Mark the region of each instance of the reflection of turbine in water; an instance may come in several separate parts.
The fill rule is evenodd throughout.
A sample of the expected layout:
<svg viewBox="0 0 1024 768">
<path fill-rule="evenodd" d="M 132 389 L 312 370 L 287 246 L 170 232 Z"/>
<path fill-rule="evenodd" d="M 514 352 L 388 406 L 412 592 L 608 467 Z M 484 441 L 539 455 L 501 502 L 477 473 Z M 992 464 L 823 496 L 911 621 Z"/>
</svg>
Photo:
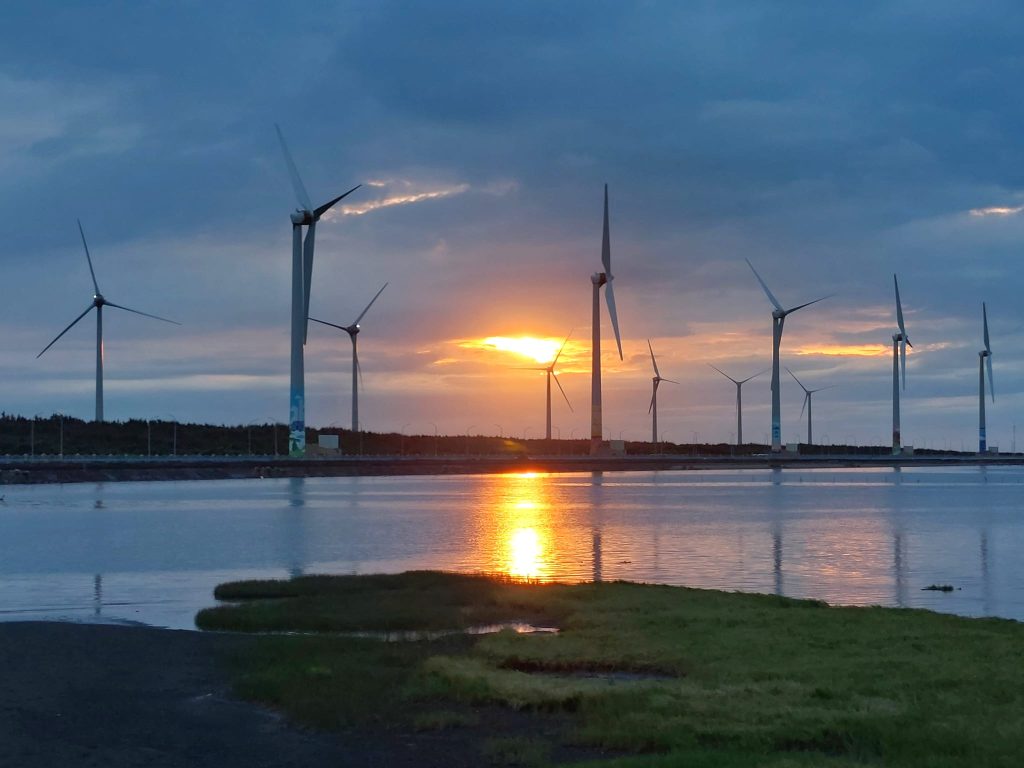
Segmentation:
<svg viewBox="0 0 1024 768">
<path fill-rule="evenodd" d="M 906 559 L 904 550 L 905 548 L 903 530 L 899 527 L 895 527 L 893 535 L 893 563 L 895 582 L 895 599 L 898 607 L 906 607 L 907 603 L 906 595 L 905 568 Z"/>
<path fill-rule="evenodd" d="M 782 568 L 783 554 L 783 537 L 781 521 L 776 521 L 772 527 L 773 557 L 773 566 L 775 594 L 782 596 L 784 591 Z"/>
<path fill-rule="evenodd" d="M 288 509 L 285 510 L 283 540 L 288 573 L 293 578 L 304 575 L 305 554 L 304 549 L 305 530 L 306 522 L 304 516 L 305 498 L 304 477 L 291 477 L 288 484 Z"/>
<path fill-rule="evenodd" d="M 592 581 L 596 583 L 603 581 L 602 534 L 602 527 L 600 517 L 601 507 L 601 487 L 603 483 L 603 473 L 595 470 L 592 474 L 591 483 L 591 512 L 593 519 L 592 546 Z"/>
<path fill-rule="evenodd" d="M 990 561 L 987 529 L 983 528 L 980 534 L 980 558 L 982 585 L 982 606 L 983 614 L 987 616 L 993 615 L 991 603 L 991 598 Z"/>
<path fill-rule="evenodd" d="M 94 604 L 94 616 L 101 616 L 102 600 L 102 574 L 94 574 L 94 596 L 93 600 Z"/>
</svg>

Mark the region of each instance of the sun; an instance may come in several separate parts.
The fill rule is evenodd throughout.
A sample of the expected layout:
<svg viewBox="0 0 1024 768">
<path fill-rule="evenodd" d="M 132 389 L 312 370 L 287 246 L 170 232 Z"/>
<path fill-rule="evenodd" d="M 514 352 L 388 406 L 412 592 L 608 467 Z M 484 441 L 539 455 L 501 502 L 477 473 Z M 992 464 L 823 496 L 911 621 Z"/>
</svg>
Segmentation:
<svg viewBox="0 0 1024 768">
<path fill-rule="evenodd" d="M 517 354 L 529 358 L 539 363 L 546 363 L 551 361 L 557 353 L 561 343 L 558 339 L 543 339 L 524 336 L 522 337 L 489 337 L 482 340 L 480 347 Z"/>
</svg>

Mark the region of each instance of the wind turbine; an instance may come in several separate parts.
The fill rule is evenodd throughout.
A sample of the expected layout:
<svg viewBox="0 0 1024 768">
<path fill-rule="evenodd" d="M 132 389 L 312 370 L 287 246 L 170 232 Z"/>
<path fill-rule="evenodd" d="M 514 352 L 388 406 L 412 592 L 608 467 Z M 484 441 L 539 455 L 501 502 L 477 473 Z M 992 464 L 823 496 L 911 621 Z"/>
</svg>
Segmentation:
<svg viewBox="0 0 1024 768">
<path fill-rule="evenodd" d="M 806 388 L 787 366 L 786 370 L 798 384 L 805 393 L 803 404 L 800 415 L 802 417 L 806 408 L 808 418 L 807 427 L 807 443 L 809 446 L 813 444 L 812 437 L 812 395 L 817 392 L 832 388 L 836 385 L 832 385 L 811 390 Z"/>
<path fill-rule="evenodd" d="M 552 437 L 551 379 L 553 378 L 571 411 L 574 412 L 570 402 L 559 381 L 554 369 L 558 360 L 572 333 L 572 330 L 566 337 L 553 360 L 548 365 L 539 367 L 526 368 L 523 370 L 546 371 L 546 440 L 550 441 Z"/>
<path fill-rule="evenodd" d="M 985 370 L 987 365 L 989 386 L 991 397 L 994 404 L 994 388 L 992 370 L 992 356 L 987 319 L 987 308 L 983 301 L 983 337 L 985 348 L 979 352 L 979 453 L 985 454 L 987 450 L 986 430 L 985 395 Z"/>
<path fill-rule="evenodd" d="M 102 311 L 104 306 L 118 308 L 136 314 L 180 326 L 178 322 L 130 308 L 108 301 L 100 291 L 81 223 L 79 219 L 78 226 L 94 286 L 94 293 L 91 305 L 57 335 L 37 356 L 39 358 L 76 324 L 86 316 L 92 309 L 96 308 L 96 383 L 95 406 L 95 421 L 100 422 L 104 421 L 103 382 L 103 371 L 104 355 L 102 321 Z"/>
<path fill-rule="evenodd" d="M 344 331 L 349 335 L 352 345 L 352 432 L 359 432 L 358 405 L 358 385 L 362 375 L 357 353 L 357 336 L 360 331 L 359 321 L 363 318 L 372 305 L 387 286 L 387 281 L 355 320 L 348 326 L 343 326 L 311 317 L 309 319 L 315 322 Z"/>
<path fill-rule="evenodd" d="M 591 274 L 593 290 L 592 335 L 592 402 L 591 455 L 600 453 L 603 436 L 602 411 L 600 302 L 599 298 L 601 285 L 606 286 L 605 296 L 620 358 L 623 359 L 621 343 L 612 284 L 614 278 L 611 269 L 608 203 L 608 185 L 604 184 L 604 207 L 603 230 L 601 259 L 604 271 Z"/>
<path fill-rule="evenodd" d="M 774 308 L 772 313 L 773 325 L 773 352 L 771 390 L 772 397 L 771 436 L 772 442 L 771 449 L 774 453 L 781 451 L 781 414 L 779 354 L 785 318 L 793 312 L 821 301 L 831 296 L 825 296 L 806 303 L 795 306 L 789 309 L 785 309 L 774 296 L 748 259 L 746 259 L 748 265 L 754 274 Z"/>
<path fill-rule="evenodd" d="M 905 328 L 897 277 L 894 273 L 894 282 L 896 302 L 897 320 L 899 332 L 893 335 L 893 419 L 892 450 L 893 456 L 902 453 L 900 415 L 900 368 L 902 368 L 902 384 L 904 392 L 906 385 L 906 349 L 913 346 L 910 342 Z"/>
<path fill-rule="evenodd" d="M 750 380 L 759 376 L 766 372 L 766 370 L 757 373 L 742 380 L 736 380 L 716 367 L 709 364 L 709 366 L 736 385 L 736 406 L 737 418 L 736 445 L 739 446 L 743 444 L 742 435 L 742 385 Z"/>
<path fill-rule="evenodd" d="M 293 229 L 292 289 L 291 306 L 291 335 L 289 441 L 289 456 L 302 458 L 305 454 L 304 346 L 308 328 L 308 315 L 313 262 L 316 224 L 324 213 L 360 186 L 356 186 L 319 207 L 314 208 L 289 151 L 279 126 L 274 124 L 299 206 L 290 216 Z M 308 227 L 303 240 L 302 227 Z"/>
<path fill-rule="evenodd" d="M 649 412 L 652 416 L 652 443 L 657 445 L 658 441 L 657 414 L 657 393 L 659 385 L 663 381 L 675 384 L 679 384 L 679 382 L 661 377 L 649 338 L 648 344 L 655 376 L 652 378 L 653 386 L 652 397 Z"/>
</svg>

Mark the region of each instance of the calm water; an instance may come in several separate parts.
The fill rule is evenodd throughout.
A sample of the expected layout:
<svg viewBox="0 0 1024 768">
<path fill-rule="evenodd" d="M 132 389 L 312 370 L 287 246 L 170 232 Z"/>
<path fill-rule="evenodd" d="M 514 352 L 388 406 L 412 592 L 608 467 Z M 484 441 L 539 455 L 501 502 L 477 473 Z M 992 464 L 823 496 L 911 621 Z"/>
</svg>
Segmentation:
<svg viewBox="0 0 1024 768">
<path fill-rule="evenodd" d="M 0 507 L 0 620 L 56 619 L 142 622 L 171 627 L 191 627 L 195 610 L 212 603 L 212 586 L 228 579 L 316 572 L 361 573 L 427 568 L 502 572 L 541 580 L 628 579 L 819 598 L 835 603 L 924 607 L 974 616 L 993 615 L 1024 620 L 1024 469 L 1010 468 L 921 469 L 905 470 L 770 470 L 557 475 L 337 478 L 8 487 Z M 921 591 L 933 582 L 959 588 L 950 594 Z"/>
</svg>

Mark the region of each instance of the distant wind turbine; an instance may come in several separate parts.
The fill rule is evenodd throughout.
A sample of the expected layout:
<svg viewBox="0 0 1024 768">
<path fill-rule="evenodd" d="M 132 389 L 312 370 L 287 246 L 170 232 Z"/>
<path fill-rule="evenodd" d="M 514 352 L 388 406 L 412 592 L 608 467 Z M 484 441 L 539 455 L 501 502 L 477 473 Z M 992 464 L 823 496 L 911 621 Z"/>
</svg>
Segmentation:
<svg viewBox="0 0 1024 768">
<path fill-rule="evenodd" d="M 544 371 L 546 374 L 546 440 L 550 441 L 552 438 L 552 417 L 551 394 L 551 381 L 554 380 L 559 390 L 562 394 L 571 412 L 574 412 L 570 402 L 558 379 L 555 369 L 556 364 L 570 337 L 573 331 L 569 332 L 551 363 L 545 366 L 526 368 L 522 370 Z"/>
<path fill-rule="evenodd" d="M 314 208 L 296 167 L 279 126 L 274 124 L 299 206 L 290 216 L 293 229 L 292 287 L 291 308 L 291 354 L 290 377 L 289 456 L 302 458 L 305 454 L 304 346 L 306 340 L 314 250 L 316 224 L 324 213 L 360 186 L 356 186 L 319 207 Z M 303 240 L 302 226 L 308 227 Z"/>
<path fill-rule="evenodd" d="M 781 452 L 781 409 L 780 386 L 780 363 L 779 356 L 784 323 L 787 316 L 795 311 L 819 302 L 831 296 L 831 294 L 787 309 L 783 307 L 771 292 L 764 281 L 747 258 L 748 265 L 754 274 L 774 308 L 772 313 L 773 323 L 773 353 L 771 386 L 772 404 L 771 429 L 772 452 Z"/>
<path fill-rule="evenodd" d="M 900 454 L 902 450 L 900 415 L 900 369 L 902 369 L 902 387 L 905 392 L 906 385 L 906 350 L 908 346 L 913 347 L 905 328 L 897 277 L 894 273 L 894 283 L 896 303 L 897 320 L 899 331 L 892 336 L 893 344 L 893 418 L 892 451 L 894 455 Z"/>
<path fill-rule="evenodd" d="M 832 388 L 837 385 L 832 385 L 811 390 L 805 387 L 791 370 L 787 366 L 786 370 L 797 383 L 805 393 L 803 404 L 800 415 L 802 418 L 805 408 L 806 410 L 808 419 L 807 424 L 807 445 L 813 445 L 812 420 L 812 395 L 817 392 Z"/>
<path fill-rule="evenodd" d="M 657 445 L 658 441 L 657 410 L 657 393 L 659 385 L 663 381 L 675 384 L 679 384 L 679 382 L 661 377 L 649 338 L 648 344 L 654 371 L 652 397 L 649 412 L 652 416 L 652 443 Z"/>
<path fill-rule="evenodd" d="M 986 366 L 988 371 L 988 381 L 992 400 L 994 404 L 994 387 L 992 369 L 992 355 L 987 318 L 987 308 L 983 301 L 983 339 L 985 348 L 979 352 L 979 452 L 984 454 L 987 450 L 985 401 L 985 372 Z"/>
<path fill-rule="evenodd" d="M 736 380 L 721 370 L 714 366 L 709 364 L 710 367 L 731 381 L 736 387 L 736 416 L 737 420 L 736 441 L 736 445 L 739 446 L 743 444 L 742 431 L 742 385 L 747 382 L 761 375 L 768 370 L 764 370 L 759 372 L 742 380 Z"/>
<path fill-rule="evenodd" d="M 120 305 L 107 300 L 100 291 L 81 223 L 77 222 L 94 286 L 94 293 L 91 305 L 64 329 L 36 356 L 40 357 L 87 314 L 95 307 L 97 324 L 96 339 L 96 373 L 95 418 L 96 422 L 102 422 L 104 418 L 103 375 L 104 354 L 102 320 L 102 311 L 104 306 L 118 308 L 136 314 L 176 325 L 181 325 L 177 321 L 171 320 Z"/>
<path fill-rule="evenodd" d="M 604 185 L 604 211 L 601 259 L 604 271 L 591 274 L 593 290 L 592 315 L 592 397 L 591 454 L 600 453 L 603 439 L 602 406 L 600 303 L 599 297 L 601 285 L 605 286 L 605 297 L 621 361 L 623 359 L 622 350 L 612 283 L 614 278 L 611 269 L 608 199 L 608 184 Z"/>
<path fill-rule="evenodd" d="M 359 432 L 358 399 L 359 384 L 362 377 L 357 351 L 357 337 L 361 329 L 359 323 L 376 300 L 387 286 L 387 281 L 352 323 L 348 327 L 310 317 L 309 320 L 344 331 L 349 335 L 352 345 L 352 432 Z"/>
</svg>

